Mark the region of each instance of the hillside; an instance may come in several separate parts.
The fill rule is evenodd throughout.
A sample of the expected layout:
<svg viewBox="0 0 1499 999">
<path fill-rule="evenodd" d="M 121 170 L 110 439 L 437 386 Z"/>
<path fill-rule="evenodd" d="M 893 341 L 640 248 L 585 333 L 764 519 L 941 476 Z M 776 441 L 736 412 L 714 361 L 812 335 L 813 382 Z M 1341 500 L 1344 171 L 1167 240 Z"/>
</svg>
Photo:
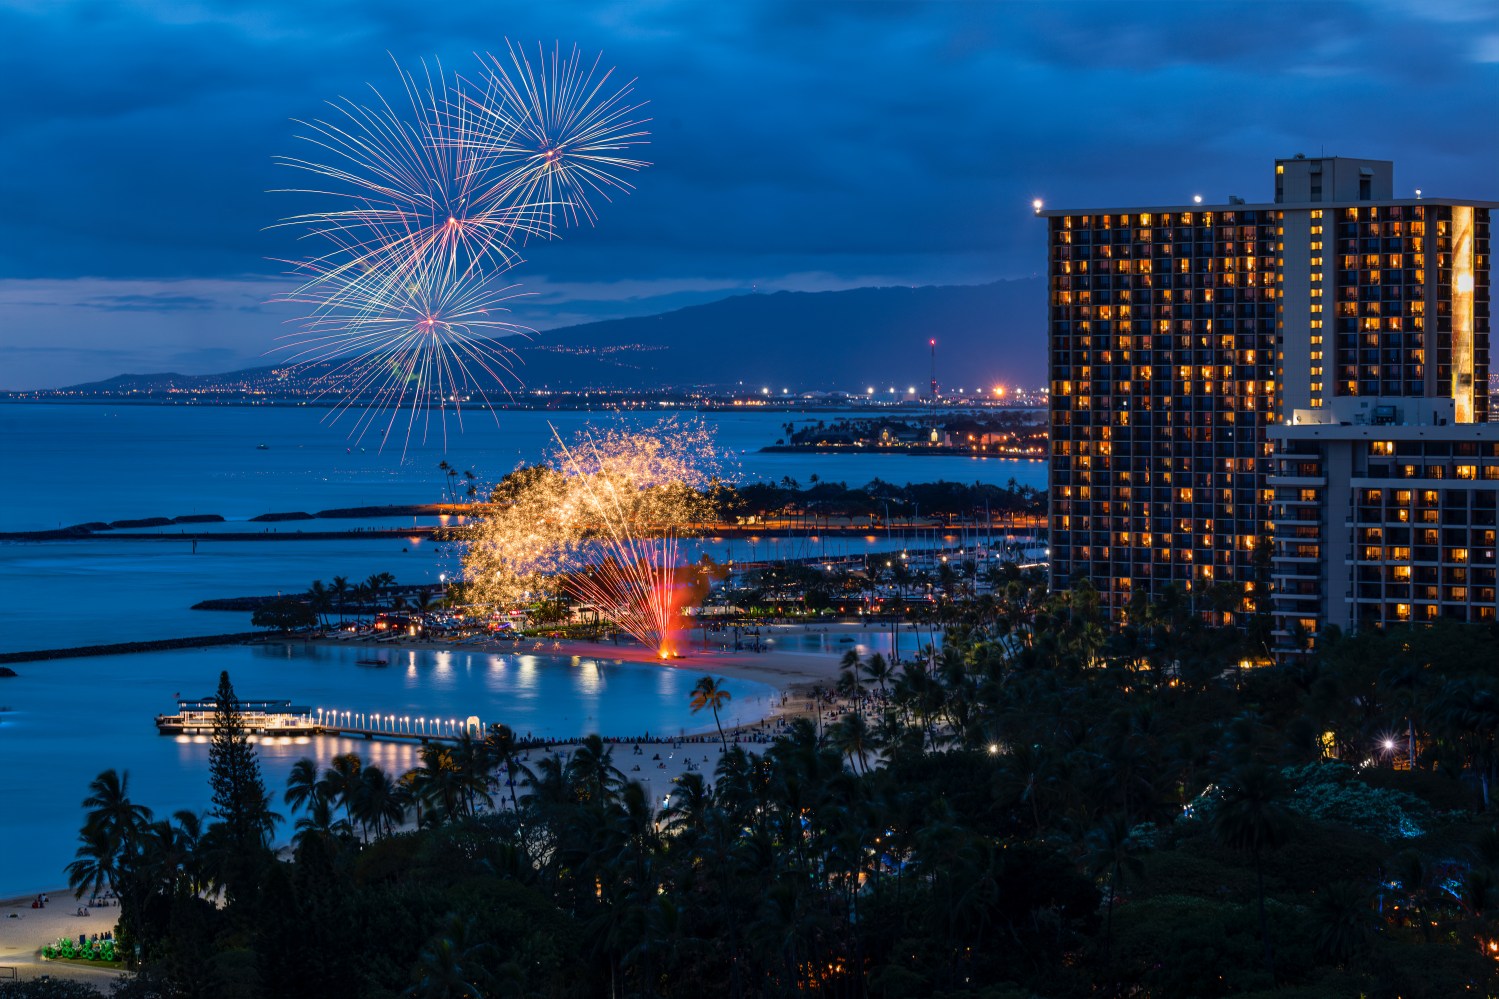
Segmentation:
<svg viewBox="0 0 1499 999">
<path fill-rule="evenodd" d="M 510 342 L 521 358 L 515 368 L 527 388 L 565 390 L 592 388 L 631 389 L 698 386 L 727 388 L 739 385 L 798 390 L 925 389 L 929 376 L 929 338 L 938 340 L 937 377 L 945 388 L 1002 383 L 1041 386 L 1045 376 L 1043 285 L 1037 278 L 972 286 L 934 286 L 742 295 L 652 316 L 611 320 L 561 328 Z M 164 388 L 212 390 L 233 383 L 274 384 L 271 367 L 214 375 L 132 374 L 72 387 L 64 391 L 158 391 Z"/>
</svg>

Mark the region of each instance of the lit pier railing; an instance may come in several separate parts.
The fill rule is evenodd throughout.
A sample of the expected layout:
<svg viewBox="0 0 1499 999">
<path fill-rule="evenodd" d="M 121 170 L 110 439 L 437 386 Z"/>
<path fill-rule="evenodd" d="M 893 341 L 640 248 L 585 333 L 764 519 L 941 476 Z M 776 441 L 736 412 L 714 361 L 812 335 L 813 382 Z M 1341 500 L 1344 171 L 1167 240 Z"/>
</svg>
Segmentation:
<svg viewBox="0 0 1499 999">
<path fill-rule="evenodd" d="M 320 707 L 312 710 L 308 717 L 319 734 L 374 739 L 388 739 L 426 741 L 455 741 L 467 734 L 472 737 L 482 737 L 485 727 L 478 717 L 472 716 L 464 718 L 387 713 L 378 711 L 362 711 Z"/>
</svg>

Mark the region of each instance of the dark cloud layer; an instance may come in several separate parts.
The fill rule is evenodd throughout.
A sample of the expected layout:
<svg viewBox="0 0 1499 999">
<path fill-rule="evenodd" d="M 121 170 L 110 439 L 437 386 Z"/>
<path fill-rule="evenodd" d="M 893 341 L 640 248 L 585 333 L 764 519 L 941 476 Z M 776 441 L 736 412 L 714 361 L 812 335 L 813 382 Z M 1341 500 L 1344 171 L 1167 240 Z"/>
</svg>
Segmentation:
<svg viewBox="0 0 1499 999">
<path fill-rule="evenodd" d="M 1462 0 L 1389 0 L 1385 2 L 942 2 L 473 0 L 436 4 L 420 0 L 94 0 L 0 0 L 0 330 L 15 326 L 7 306 L 34 281 L 63 296 L 69 279 L 132 285 L 77 290 L 91 317 L 75 324 L 82 351 L 107 310 L 200 310 L 172 282 L 244 282 L 253 287 L 295 250 L 286 231 L 265 228 L 287 207 L 266 191 L 289 180 L 271 157 L 298 151 L 292 119 L 319 115 L 323 101 L 395 84 L 390 56 L 409 66 L 424 57 L 466 71 L 477 51 L 557 40 L 604 52 L 650 101 L 653 162 L 634 195 L 602 208 L 600 226 L 533 249 L 516 279 L 575 291 L 527 306 L 528 322 L 641 311 L 640 287 L 661 281 L 671 303 L 742 288 L 976 281 L 1034 273 L 1040 266 L 1040 233 L 1027 208 L 1033 196 L 1061 204 L 1180 201 L 1189 195 L 1266 197 L 1273 156 L 1324 151 L 1396 159 L 1399 186 L 1494 199 L 1499 145 L 1499 6 Z M 280 327 L 228 300 L 245 357 L 257 354 Z M 40 366 L 27 378 L 0 376 L 0 385 L 47 381 Z"/>
</svg>

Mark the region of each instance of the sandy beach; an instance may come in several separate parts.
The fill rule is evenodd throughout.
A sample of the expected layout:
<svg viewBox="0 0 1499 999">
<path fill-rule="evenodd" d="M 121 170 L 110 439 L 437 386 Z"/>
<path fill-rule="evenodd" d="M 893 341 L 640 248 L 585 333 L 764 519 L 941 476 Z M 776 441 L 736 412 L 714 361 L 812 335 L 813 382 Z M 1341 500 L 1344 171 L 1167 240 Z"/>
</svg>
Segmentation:
<svg viewBox="0 0 1499 999">
<path fill-rule="evenodd" d="M 0 900 L 0 982 L 12 976 L 6 968 L 14 968 L 17 980 L 28 981 L 47 975 L 56 978 L 85 982 L 107 992 L 109 984 L 120 976 L 117 969 L 41 960 L 37 954 L 41 948 L 63 937 L 77 939 L 80 934 L 91 936 L 115 929 L 119 911 L 116 907 L 89 908 L 87 917 L 77 915 L 79 904 L 68 889 L 58 889 L 40 892 L 50 899 L 45 908 L 32 908 L 33 896 Z"/>
</svg>

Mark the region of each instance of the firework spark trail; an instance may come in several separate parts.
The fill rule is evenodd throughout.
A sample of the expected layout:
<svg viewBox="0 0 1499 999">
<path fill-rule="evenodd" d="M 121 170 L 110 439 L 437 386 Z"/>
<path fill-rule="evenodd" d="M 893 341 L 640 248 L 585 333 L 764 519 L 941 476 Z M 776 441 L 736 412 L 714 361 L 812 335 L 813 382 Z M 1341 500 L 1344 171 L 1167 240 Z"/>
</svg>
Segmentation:
<svg viewBox="0 0 1499 999">
<path fill-rule="evenodd" d="M 340 398 L 332 410 L 334 418 L 363 398 L 368 403 L 355 425 L 354 434 L 361 437 L 374 426 L 380 413 L 390 413 L 381 436 L 382 448 L 390 436 L 401 413 L 407 411 L 407 439 L 421 413 L 425 439 L 431 416 L 428 399 L 451 400 L 461 429 L 463 396 L 474 392 L 487 404 L 491 403 L 480 372 L 501 387 L 513 377 L 514 354 L 502 337 L 529 331 L 504 319 L 505 303 L 516 296 L 516 286 L 499 286 L 471 272 L 455 275 L 442 259 L 433 259 L 398 286 L 383 285 L 357 302 L 346 299 L 336 285 L 330 290 L 311 282 L 288 299 L 313 307 L 300 332 L 287 336 L 293 341 L 291 363 L 333 363 L 318 398 L 335 392 Z M 446 441 L 446 407 L 439 407 Z"/>
<path fill-rule="evenodd" d="M 452 404 L 462 429 L 462 398 L 476 392 L 494 415 L 485 387 L 509 393 L 517 357 L 502 340 L 529 330 L 497 318 L 517 287 L 501 278 L 521 261 L 520 248 L 530 238 L 555 238 L 557 223 L 597 218 L 587 196 L 633 189 L 616 174 L 648 165 L 616 153 L 645 141 L 626 87 L 610 95 L 604 88 L 614 71 L 584 66 L 576 46 L 565 60 L 558 46 L 538 71 L 512 46 L 513 79 L 494 56 L 483 57 L 477 86 L 424 61 L 416 74 L 397 68 L 403 99 L 388 100 L 376 89 L 367 105 L 344 99 L 329 103 L 332 113 L 303 123 L 302 139 L 317 150 L 311 157 L 279 157 L 279 164 L 313 175 L 320 183 L 290 191 L 330 202 L 280 222 L 300 229 L 312 248 L 307 258 L 290 262 L 301 284 L 280 300 L 308 306 L 298 331 L 281 338 L 294 367 L 328 362 L 320 396 L 338 396 L 331 420 L 358 406 L 365 408 L 349 436 L 363 438 L 389 410 L 381 435 L 382 450 L 405 412 L 407 446 L 420 416 L 424 441 L 436 408 L 446 446 L 446 408 Z"/>
<path fill-rule="evenodd" d="M 560 452 L 598 516 L 604 560 L 590 572 L 569 574 L 562 584 L 579 598 L 615 610 L 615 623 L 664 659 L 674 654 L 673 637 L 682 630 L 679 609 L 673 597 L 681 565 L 675 533 L 669 526 L 661 543 L 637 536 L 621 497 L 615 475 L 589 475 L 553 426 L 552 431 Z M 582 444 L 590 450 L 594 466 L 602 470 L 609 467 L 596 440 L 585 431 Z M 637 489 L 657 487 L 662 482 L 648 478 L 642 482 L 631 482 Z"/>
<path fill-rule="evenodd" d="M 607 92 L 613 68 L 600 71 L 602 54 L 586 65 L 576 45 L 565 58 L 558 43 L 549 56 L 538 43 L 535 67 L 521 48 L 507 42 L 509 66 L 497 56 L 487 55 L 483 61 L 480 116 L 491 128 L 485 142 L 514 164 L 507 180 L 523 192 L 523 202 L 546 206 L 546 224 L 553 227 L 559 214 L 564 225 L 598 221 L 589 197 L 596 194 L 611 202 L 610 192 L 627 193 L 634 187 L 620 175 L 641 170 L 650 164 L 624 154 L 647 141 L 646 120 L 633 117 L 645 103 L 631 103 L 633 79 L 612 93 Z"/>
<path fill-rule="evenodd" d="M 509 178 L 515 156 L 500 144 L 492 116 L 468 96 L 461 81 L 436 68 L 437 76 L 423 63 L 424 86 L 415 75 L 397 69 L 409 107 L 399 111 L 373 87 L 374 106 L 366 107 L 345 99 L 329 104 L 342 118 L 302 122 L 308 133 L 299 137 L 317 147 L 331 162 L 281 156 L 277 162 L 332 182 L 329 188 L 286 190 L 333 199 L 333 207 L 291 216 L 279 224 L 306 228 L 308 236 L 332 238 L 336 246 L 314 258 L 324 264 L 316 282 L 341 277 L 346 270 L 379 273 L 396 282 L 427 256 L 463 257 L 499 274 L 521 261 L 515 243 L 526 236 L 551 236 L 546 207 L 534 204 Z"/>
<path fill-rule="evenodd" d="M 676 634 L 684 629 L 683 609 L 701 595 L 699 575 L 682 558 L 680 537 L 707 520 L 709 502 L 704 496 L 716 483 L 717 452 L 705 426 L 666 420 L 640 431 L 580 432 L 571 446 L 553 429 L 556 445 L 546 465 L 509 476 L 496 493 L 498 506 L 479 528 L 464 557 L 465 573 L 483 603 L 513 604 L 534 593 L 559 591 L 594 606 L 621 628 L 664 657 L 678 652 Z"/>
</svg>

